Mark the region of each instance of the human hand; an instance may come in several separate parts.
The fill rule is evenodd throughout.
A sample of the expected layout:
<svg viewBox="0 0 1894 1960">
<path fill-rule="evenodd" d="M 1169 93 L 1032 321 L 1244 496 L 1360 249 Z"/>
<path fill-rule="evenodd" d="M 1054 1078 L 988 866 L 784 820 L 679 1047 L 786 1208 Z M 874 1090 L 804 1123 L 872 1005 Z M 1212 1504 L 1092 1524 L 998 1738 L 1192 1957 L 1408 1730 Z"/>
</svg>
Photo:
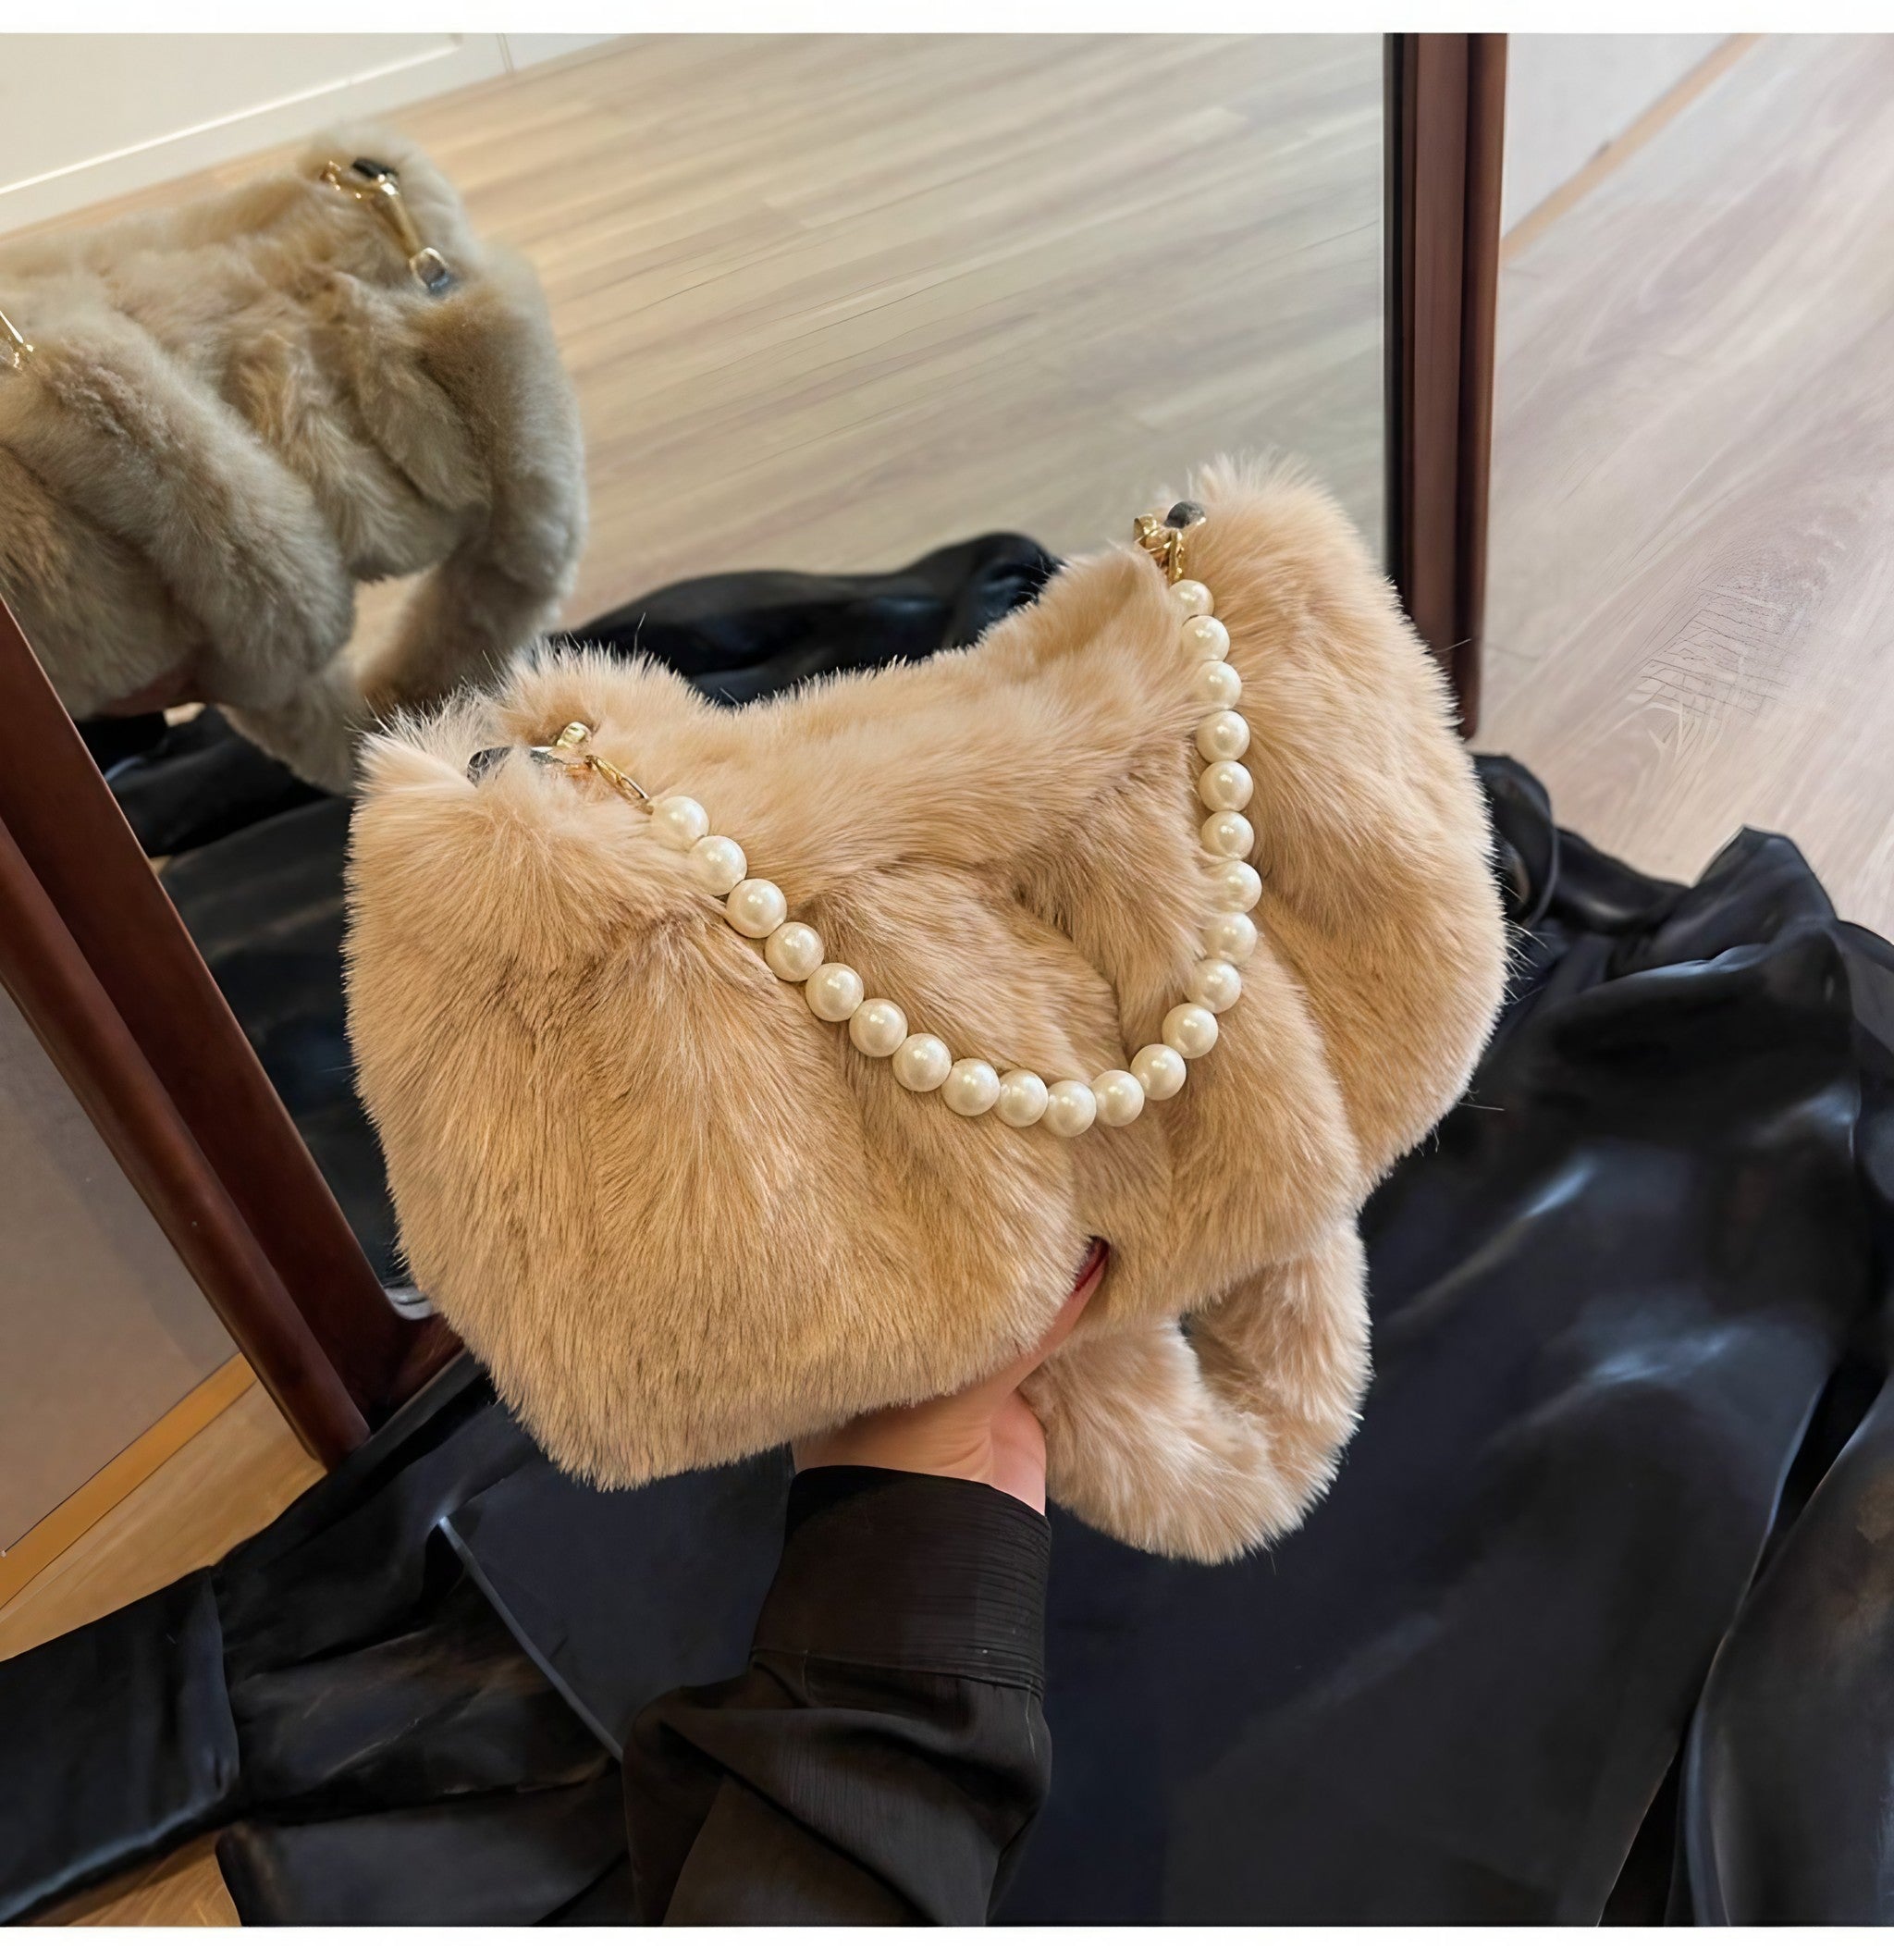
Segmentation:
<svg viewBox="0 0 1894 1960">
<path fill-rule="evenodd" d="M 1042 1341 L 990 1378 L 928 1402 L 868 1412 L 828 1433 L 798 1442 L 793 1450 L 797 1471 L 843 1464 L 893 1469 L 987 1483 L 1043 1513 L 1045 1507 L 1045 1436 L 1039 1420 L 1020 1392 L 1020 1385 L 1062 1344 L 1086 1308 L 1103 1276 L 1109 1250 L 1102 1240 L 1094 1239 L 1064 1305 Z"/>
</svg>

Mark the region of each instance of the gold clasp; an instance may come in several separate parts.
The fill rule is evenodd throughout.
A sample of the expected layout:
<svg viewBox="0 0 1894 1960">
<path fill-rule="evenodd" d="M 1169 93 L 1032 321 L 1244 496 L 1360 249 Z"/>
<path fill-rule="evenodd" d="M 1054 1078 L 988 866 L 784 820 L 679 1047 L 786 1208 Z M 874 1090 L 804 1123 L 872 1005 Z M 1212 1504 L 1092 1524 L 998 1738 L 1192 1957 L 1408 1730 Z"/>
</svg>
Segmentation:
<svg viewBox="0 0 1894 1960">
<path fill-rule="evenodd" d="M 1178 501 L 1161 519 L 1154 512 L 1142 514 L 1135 522 L 1136 541 L 1153 557 L 1164 573 L 1168 582 L 1175 584 L 1186 575 L 1187 535 L 1206 521 L 1206 513 L 1201 506 L 1190 501 Z"/>
<path fill-rule="evenodd" d="M 6 314 L 0 310 L 0 360 L 8 369 L 18 370 L 35 351 L 34 347 Z"/>
<path fill-rule="evenodd" d="M 341 192 L 372 206 L 388 225 L 407 258 L 409 269 L 419 284 L 429 292 L 438 292 L 453 282 L 453 272 L 440 253 L 424 243 L 400 189 L 398 173 L 390 166 L 360 157 L 347 166 L 332 160 L 322 166 L 321 178 Z"/>
<path fill-rule="evenodd" d="M 650 796 L 629 774 L 585 747 L 593 733 L 589 725 L 576 720 L 567 724 L 549 746 L 531 747 L 528 752 L 538 759 L 559 765 L 576 774 L 596 773 L 622 797 L 649 804 Z"/>
</svg>

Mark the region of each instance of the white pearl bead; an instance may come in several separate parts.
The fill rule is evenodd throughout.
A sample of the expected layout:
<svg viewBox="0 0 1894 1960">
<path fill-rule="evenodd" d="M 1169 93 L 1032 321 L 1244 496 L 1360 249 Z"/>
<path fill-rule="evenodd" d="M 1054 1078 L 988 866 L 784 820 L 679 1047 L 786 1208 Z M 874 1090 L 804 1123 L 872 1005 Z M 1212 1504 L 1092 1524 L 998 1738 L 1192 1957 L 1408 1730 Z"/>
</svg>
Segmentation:
<svg viewBox="0 0 1894 1960">
<path fill-rule="evenodd" d="M 740 844 L 729 837 L 713 834 L 703 837 L 691 846 L 686 860 L 693 876 L 701 888 L 712 895 L 722 897 L 745 878 L 747 862 Z"/>
<path fill-rule="evenodd" d="M 909 1036 L 894 1053 L 892 1065 L 894 1075 L 903 1087 L 918 1093 L 925 1093 L 939 1088 L 947 1079 L 953 1065 L 951 1052 L 944 1042 L 929 1033 Z"/>
<path fill-rule="evenodd" d="M 1084 1082 L 1068 1079 L 1053 1083 L 1048 1093 L 1048 1102 L 1043 1119 L 1046 1128 L 1060 1138 L 1070 1138 L 1082 1134 L 1091 1127 L 1098 1115 L 1098 1102 L 1091 1088 Z"/>
<path fill-rule="evenodd" d="M 767 938 L 763 952 L 767 963 L 779 979 L 797 985 L 808 980 L 824 961 L 823 942 L 812 927 L 793 920 L 778 926 Z"/>
<path fill-rule="evenodd" d="M 965 1116 L 977 1116 L 992 1108 L 1000 1094 L 1000 1079 L 990 1064 L 978 1058 L 965 1058 L 953 1063 L 941 1091 L 942 1099 L 954 1113 Z"/>
<path fill-rule="evenodd" d="M 1197 698 L 1207 705 L 1222 709 L 1234 708 L 1241 697 L 1243 690 L 1242 679 L 1237 670 L 1225 660 L 1205 661 L 1194 671 L 1192 684 Z"/>
<path fill-rule="evenodd" d="M 1208 762 L 1234 761 L 1245 755 L 1251 746 L 1252 731 L 1243 716 L 1232 709 L 1221 709 L 1199 722 L 1196 731 L 1196 743 L 1200 756 Z"/>
<path fill-rule="evenodd" d="M 1227 658 L 1231 644 L 1227 629 L 1220 620 L 1207 614 L 1187 619 L 1182 628 L 1181 644 L 1186 650 L 1205 660 L 1222 660 Z"/>
<path fill-rule="evenodd" d="M 1258 943 L 1256 926 L 1245 913 L 1221 912 L 1212 916 L 1205 933 L 1205 950 L 1208 956 L 1220 958 L 1239 966 L 1252 955 Z"/>
<path fill-rule="evenodd" d="M 708 819 L 704 807 L 695 799 L 685 795 L 670 795 L 658 799 L 651 805 L 649 813 L 654 832 L 659 840 L 674 850 L 684 851 L 708 832 Z"/>
<path fill-rule="evenodd" d="M 883 998 L 865 1000 L 853 1013 L 849 1020 L 849 1034 L 854 1046 L 865 1055 L 880 1058 L 892 1056 L 907 1039 L 907 1024 L 905 1015 L 896 1003 Z"/>
<path fill-rule="evenodd" d="M 849 1019 L 863 1001 L 865 990 L 860 976 L 852 968 L 842 963 L 827 963 L 818 968 L 806 984 L 806 997 L 813 1012 L 824 1021 L 838 1022 Z"/>
<path fill-rule="evenodd" d="M 1220 811 L 1208 818 L 1200 827 L 1200 836 L 1207 849 L 1217 857 L 1248 857 L 1255 844 L 1254 829 L 1248 818 L 1236 811 Z"/>
<path fill-rule="evenodd" d="M 1260 902 L 1262 889 L 1261 877 L 1252 866 L 1241 859 L 1230 859 L 1222 864 L 1213 876 L 1213 887 L 1221 908 L 1235 912 L 1248 912 Z"/>
<path fill-rule="evenodd" d="M 1113 1069 L 1102 1072 L 1089 1084 L 1096 1102 L 1098 1120 L 1109 1128 L 1124 1127 L 1131 1122 L 1141 1113 L 1146 1100 L 1144 1088 L 1135 1076 L 1125 1070 Z"/>
<path fill-rule="evenodd" d="M 1187 618 L 1209 613 L 1213 610 L 1213 600 L 1209 588 L 1200 581 L 1187 578 L 1177 581 L 1169 587 L 1169 594 L 1181 617 Z"/>
<path fill-rule="evenodd" d="M 1250 772 L 1239 760 L 1220 760 L 1211 764 L 1199 776 L 1198 789 L 1201 802 L 1211 811 L 1241 811 L 1251 800 L 1254 785 Z"/>
<path fill-rule="evenodd" d="M 786 901 L 779 887 L 766 880 L 746 878 L 731 891 L 726 900 L 726 912 L 731 924 L 747 938 L 766 938 L 785 921 L 787 911 Z"/>
<path fill-rule="evenodd" d="M 1198 961 L 1192 968 L 1188 996 L 1193 1002 L 1216 1013 L 1225 1012 L 1236 1004 L 1242 992 L 1241 975 L 1237 968 L 1226 959 L 1211 957 Z"/>
<path fill-rule="evenodd" d="M 1163 1043 L 1153 1043 L 1142 1048 L 1131 1061 L 1131 1070 L 1150 1101 L 1159 1102 L 1168 1100 L 1183 1089 L 1187 1072 L 1184 1057 L 1175 1048 Z"/>
<path fill-rule="evenodd" d="M 1192 1003 L 1178 1005 L 1166 1014 L 1162 1026 L 1164 1042 L 1187 1059 L 1195 1059 L 1208 1053 L 1216 1044 L 1219 1029 L 1215 1015 L 1207 1007 Z"/>
<path fill-rule="evenodd" d="M 1222 709 L 1198 723 L 1195 738 L 1199 753 L 1207 762 L 1234 761 L 1247 752 L 1250 740 L 1250 731 L 1245 718 L 1230 709 Z"/>
<path fill-rule="evenodd" d="M 1047 1086 L 1039 1076 L 1029 1070 L 1015 1068 L 1000 1079 L 995 1109 L 1002 1121 L 1012 1128 L 1024 1128 L 1037 1123 L 1047 1112 L 1050 1097 Z"/>
</svg>

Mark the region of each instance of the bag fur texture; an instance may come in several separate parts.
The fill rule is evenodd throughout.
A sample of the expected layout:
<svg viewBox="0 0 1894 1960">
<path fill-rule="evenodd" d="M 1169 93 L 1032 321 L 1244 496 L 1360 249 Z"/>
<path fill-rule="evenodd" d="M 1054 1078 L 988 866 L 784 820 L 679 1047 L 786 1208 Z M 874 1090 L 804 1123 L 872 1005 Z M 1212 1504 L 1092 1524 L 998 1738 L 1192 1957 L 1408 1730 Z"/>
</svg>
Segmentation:
<svg viewBox="0 0 1894 1960">
<path fill-rule="evenodd" d="M 474 783 L 468 758 L 491 745 L 544 743 L 573 717 L 650 791 L 693 794 L 840 958 L 960 1054 L 1082 1079 L 1125 1064 L 1183 993 L 1199 921 L 1212 908 L 1194 795 L 1196 702 L 1162 573 L 1131 547 L 1074 563 L 970 650 L 827 682 L 732 712 L 658 667 L 582 655 L 524 665 L 498 699 L 472 699 L 374 742 L 351 837 L 349 1015 L 363 1093 L 381 1132 L 412 1271 L 561 1465 L 611 1485 L 737 1458 L 879 1406 L 932 1397 L 991 1372 L 1051 1324 L 1094 1234 L 1112 1247 L 1105 1279 L 1068 1344 L 1028 1387 L 1047 1428 L 1052 1494 L 1093 1524 L 1140 1547 L 1206 1561 L 1236 1556 L 1291 1528 L 1333 1474 L 1370 1372 L 1358 1207 L 1460 1094 L 1501 1001 L 1505 943 L 1482 802 L 1439 677 L 1360 542 L 1325 495 L 1291 480 L 1218 468 L 1200 483 L 1189 571 L 1211 586 L 1245 684 L 1262 937 L 1217 1044 L 1175 1099 L 1074 1140 L 953 1115 L 935 1095 L 911 1095 L 772 974 L 627 802 L 516 755 Z"/>
<path fill-rule="evenodd" d="M 243 733 L 314 783 L 348 788 L 358 733 L 391 706 L 437 701 L 464 681 L 492 678 L 549 623 L 571 582 L 585 531 L 583 453 L 575 402 L 531 267 L 474 238 L 455 191 L 413 145 L 386 130 L 351 130 L 320 139 L 294 167 L 180 207 L 0 249 L 0 304 L 34 347 L 0 378 L 0 582 L 70 713 L 82 717 L 148 692 L 222 703 Z M 423 239 L 444 256 L 455 280 L 439 294 L 423 290 L 377 212 L 320 179 L 322 165 L 365 155 L 391 166 Z M 393 636 L 358 672 L 342 652 L 354 623 L 354 584 L 428 570 Z"/>
</svg>

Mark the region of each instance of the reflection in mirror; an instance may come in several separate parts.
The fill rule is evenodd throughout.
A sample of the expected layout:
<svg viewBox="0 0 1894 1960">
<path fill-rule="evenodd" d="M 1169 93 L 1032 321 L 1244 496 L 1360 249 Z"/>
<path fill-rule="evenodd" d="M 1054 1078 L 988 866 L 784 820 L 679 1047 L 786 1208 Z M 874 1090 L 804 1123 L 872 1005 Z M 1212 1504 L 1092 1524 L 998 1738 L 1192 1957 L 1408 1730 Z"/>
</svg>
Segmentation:
<svg viewBox="0 0 1894 1960">
<path fill-rule="evenodd" d="M 1382 44 L 1378 36 L 1169 36 L 682 40 L 633 47 L 588 68 L 629 133 L 596 131 L 528 196 L 515 178 L 490 205 L 535 253 L 580 390 L 592 461 L 595 532 L 575 611 L 584 617 L 668 578 L 761 563 L 859 573 L 903 562 L 952 538 L 1002 527 L 1027 532 L 1061 555 L 1125 536 L 1129 515 L 1216 450 L 1282 447 L 1302 454 L 1376 538 L 1382 493 Z M 492 148 L 427 111 L 433 152 L 462 183 Z"/>
</svg>

